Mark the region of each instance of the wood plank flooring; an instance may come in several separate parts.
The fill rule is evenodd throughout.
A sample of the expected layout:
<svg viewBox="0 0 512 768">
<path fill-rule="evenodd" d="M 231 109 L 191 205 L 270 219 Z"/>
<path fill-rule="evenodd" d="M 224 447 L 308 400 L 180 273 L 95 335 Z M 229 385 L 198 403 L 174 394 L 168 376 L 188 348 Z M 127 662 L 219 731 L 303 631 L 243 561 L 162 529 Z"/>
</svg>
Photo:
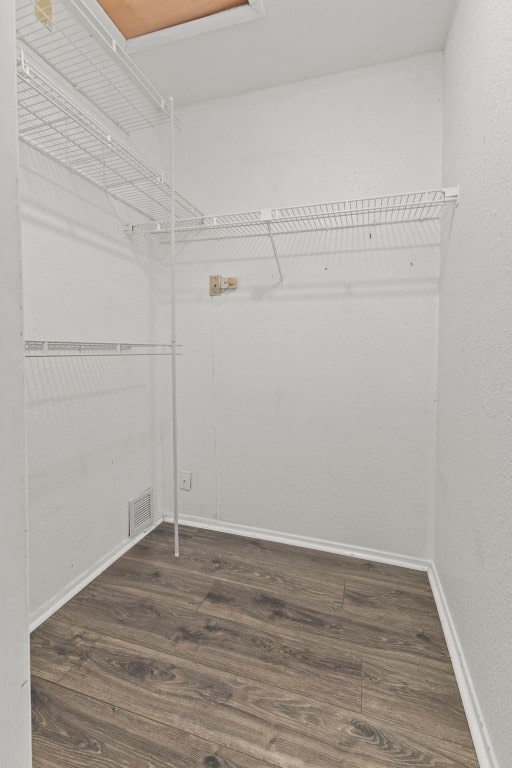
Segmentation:
<svg viewBox="0 0 512 768">
<path fill-rule="evenodd" d="M 479 768 L 430 587 L 425 573 L 333 554 L 191 528 L 183 529 L 180 559 L 172 557 L 172 527 L 165 524 L 156 529 L 55 614 L 32 635 L 33 768 L 375 768 Z"/>
</svg>

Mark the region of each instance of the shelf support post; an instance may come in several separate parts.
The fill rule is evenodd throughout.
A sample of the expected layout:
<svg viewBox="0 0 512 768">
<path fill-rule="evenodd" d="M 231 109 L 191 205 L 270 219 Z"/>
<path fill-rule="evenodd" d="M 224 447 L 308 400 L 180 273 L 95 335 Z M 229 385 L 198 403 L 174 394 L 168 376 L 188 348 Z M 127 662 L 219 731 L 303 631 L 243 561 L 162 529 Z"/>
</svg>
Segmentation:
<svg viewBox="0 0 512 768">
<path fill-rule="evenodd" d="M 171 290 L 170 294 L 171 328 L 171 385 L 172 417 L 173 491 L 174 537 L 174 556 L 179 557 L 179 503 L 178 480 L 178 442 L 177 419 L 177 382 L 176 349 L 177 345 L 176 330 L 176 252 L 175 229 L 175 198 L 174 175 L 174 102 L 172 97 L 169 102 L 170 106 L 169 135 L 170 140 L 169 155 L 169 165 L 170 175 L 169 184 L 171 192 L 170 201 L 170 268 Z"/>
</svg>

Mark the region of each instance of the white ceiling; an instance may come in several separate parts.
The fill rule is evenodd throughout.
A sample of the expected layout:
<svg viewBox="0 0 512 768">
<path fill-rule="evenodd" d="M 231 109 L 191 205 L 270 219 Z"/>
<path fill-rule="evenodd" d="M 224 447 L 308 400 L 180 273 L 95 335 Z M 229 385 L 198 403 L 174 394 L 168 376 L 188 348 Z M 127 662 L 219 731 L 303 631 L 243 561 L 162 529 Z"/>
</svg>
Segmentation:
<svg viewBox="0 0 512 768">
<path fill-rule="evenodd" d="M 443 49 L 454 5 L 454 0 L 264 0 L 267 15 L 263 18 L 243 24 L 176 41 L 154 49 L 133 54 L 135 60 L 164 96 L 174 96 L 178 105 L 241 93 L 376 64 Z"/>
</svg>

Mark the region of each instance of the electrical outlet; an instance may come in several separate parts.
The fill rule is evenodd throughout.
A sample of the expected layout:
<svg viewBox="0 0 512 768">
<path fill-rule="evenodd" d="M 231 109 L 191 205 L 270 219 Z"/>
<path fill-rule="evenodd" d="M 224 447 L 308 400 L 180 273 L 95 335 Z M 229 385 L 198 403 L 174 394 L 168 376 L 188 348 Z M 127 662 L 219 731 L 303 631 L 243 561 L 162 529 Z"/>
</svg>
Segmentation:
<svg viewBox="0 0 512 768">
<path fill-rule="evenodd" d="M 191 471 L 185 470 L 180 470 L 180 489 L 184 491 L 191 491 L 191 475 L 192 475 Z"/>
</svg>

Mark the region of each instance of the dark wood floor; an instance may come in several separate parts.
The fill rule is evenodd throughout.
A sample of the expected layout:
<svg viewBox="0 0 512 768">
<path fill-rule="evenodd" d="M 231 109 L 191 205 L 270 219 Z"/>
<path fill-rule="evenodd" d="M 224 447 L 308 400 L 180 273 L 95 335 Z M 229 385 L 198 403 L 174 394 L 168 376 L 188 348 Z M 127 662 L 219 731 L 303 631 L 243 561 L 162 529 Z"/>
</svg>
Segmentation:
<svg viewBox="0 0 512 768">
<path fill-rule="evenodd" d="M 428 580 L 424 573 L 327 553 L 190 528 L 183 529 L 181 558 L 172 557 L 172 527 L 161 525 L 60 610 L 32 635 L 34 768 L 339 768 L 474 768 L 478 765 Z"/>
</svg>

